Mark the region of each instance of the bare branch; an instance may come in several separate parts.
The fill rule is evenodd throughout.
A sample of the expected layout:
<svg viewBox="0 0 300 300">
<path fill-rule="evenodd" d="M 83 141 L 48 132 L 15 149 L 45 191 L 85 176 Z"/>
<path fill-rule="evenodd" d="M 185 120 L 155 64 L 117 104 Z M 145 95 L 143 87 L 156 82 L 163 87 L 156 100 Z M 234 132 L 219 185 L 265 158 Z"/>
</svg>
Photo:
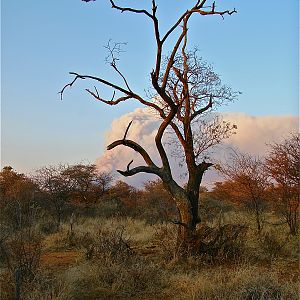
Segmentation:
<svg viewBox="0 0 300 300">
<path fill-rule="evenodd" d="M 163 43 L 164 43 L 170 34 L 178 27 L 182 20 L 186 17 L 189 12 L 190 11 L 186 11 L 177 21 L 168 31 L 164 36 L 161 41 Z"/>
<path fill-rule="evenodd" d="M 117 92 L 113 91 L 113 95 L 112 96 L 111 101 L 113 101 L 116 93 Z M 99 96 L 98 92 L 97 95 Z"/>
<path fill-rule="evenodd" d="M 207 0 L 202 0 L 204 1 L 197 1 L 196 5 L 190 10 L 188 10 L 182 14 L 176 22 L 166 33 L 162 39 L 162 43 L 164 43 L 168 37 L 179 25 L 182 21 L 189 13 L 195 9 L 199 9 L 203 7 L 203 6 Z"/>
<path fill-rule="evenodd" d="M 128 173 L 130 169 L 129 169 L 131 164 L 133 163 L 133 160 L 132 160 L 128 163 L 127 168 Z"/>
<path fill-rule="evenodd" d="M 121 76 L 127 88 L 130 92 L 132 92 L 131 88 L 130 88 L 127 80 L 123 74 L 117 67 L 114 63 L 114 66 L 113 64 L 111 65 L 116 72 Z"/>
<path fill-rule="evenodd" d="M 146 10 L 144 9 L 136 9 L 129 7 L 123 7 L 116 5 L 114 1 L 110 0 L 110 2 L 112 6 L 112 8 L 116 9 L 122 12 L 131 12 L 139 14 L 143 14 L 152 19 L 154 27 L 155 36 L 157 44 L 157 55 L 155 71 L 156 76 L 158 79 L 160 68 L 161 63 L 162 47 L 162 43 L 160 39 L 159 25 L 158 20 L 156 16 L 157 7 L 156 2 L 155 0 L 152 0 L 152 14 Z"/>
<path fill-rule="evenodd" d="M 213 163 L 209 163 L 204 161 L 202 162 L 198 165 L 198 170 L 200 173 L 204 173 L 207 169 L 208 170 L 209 167 L 213 166 Z"/>
<path fill-rule="evenodd" d="M 77 73 L 73 72 L 68 73 L 75 76 L 75 77 L 72 82 L 66 84 L 63 88 L 59 93 L 61 95 L 61 99 L 63 98 L 63 94 L 66 88 L 68 87 L 72 87 L 75 82 L 79 79 L 86 80 L 84 79 L 89 79 L 97 81 L 103 84 L 113 88 L 123 93 L 128 96 L 121 97 L 116 100 L 113 100 L 115 95 L 115 91 L 114 90 L 113 96 L 111 100 L 106 100 L 100 97 L 98 91 L 94 86 L 95 92 L 90 91 L 92 90 L 86 89 L 86 91 L 90 94 L 96 99 L 100 101 L 109 105 L 115 105 L 121 102 L 125 101 L 129 99 L 134 99 L 138 101 L 144 105 L 152 108 L 159 112 L 159 114 L 163 117 L 164 114 L 162 109 L 157 105 L 151 102 L 144 100 L 143 98 L 129 90 L 127 90 L 119 86 L 105 80 L 99 77 L 92 76 L 88 75 L 81 75 Z"/>
<path fill-rule="evenodd" d="M 152 19 L 153 19 L 153 17 L 147 10 L 141 9 L 141 10 L 128 7 L 123 7 L 116 5 L 114 1 L 112 0 L 110 0 L 110 2 L 112 6 L 112 8 L 116 9 L 121 11 L 122 13 L 127 11 L 129 12 L 145 14 L 146 15 Z"/>
<path fill-rule="evenodd" d="M 162 83 L 162 89 L 164 90 L 167 84 L 167 83 L 169 76 L 170 71 L 174 63 L 174 59 L 175 57 L 179 47 L 183 39 L 187 33 L 187 27 L 186 25 L 188 20 L 190 16 L 190 14 L 189 14 L 185 16 L 184 22 L 185 26 L 183 26 L 183 29 L 181 34 L 177 40 L 170 56 L 165 72 Z"/>
<path fill-rule="evenodd" d="M 119 97 L 118 99 L 114 100 L 113 101 L 115 94 L 115 92 L 114 92 L 111 100 L 106 100 L 100 97 L 99 94 L 96 94 L 88 89 L 85 90 L 90 94 L 96 99 L 106 104 L 111 105 L 116 105 L 121 102 L 133 98 L 133 96 L 129 96 Z"/>
<path fill-rule="evenodd" d="M 61 91 L 58 93 L 61 95 L 61 99 L 62 98 L 64 91 L 67 87 L 72 87 L 73 85 L 77 80 L 78 79 L 83 79 L 81 80 L 89 79 L 94 80 L 108 86 L 113 88 L 127 95 L 136 96 L 138 96 L 131 91 L 125 89 L 117 85 L 103 79 L 102 78 L 89 75 L 81 75 L 77 73 L 73 72 L 69 72 L 69 74 L 74 75 L 76 75 L 75 76 L 74 80 L 70 83 L 65 85 Z"/>
<path fill-rule="evenodd" d="M 185 147 L 186 143 L 186 142 L 183 137 L 181 132 L 180 131 L 178 127 L 175 123 L 171 122 L 170 124 L 176 135 L 182 146 Z"/>
<path fill-rule="evenodd" d="M 119 59 L 117 56 L 123 51 L 121 47 L 122 45 L 126 45 L 126 43 L 113 43 L 115 44 L 111 45 L 111 40 L 109 40 L 106 46 L 104 46 L 108 51 L 109 53 L 105 60 L 106 60 L 106 62 L 110 64 L 110 65 L 118 74 L 123 80 L 128 90 L 128 91 L 132 92 L 131 88 L 129 86 L 128 82 L 126 78 L 117 66 L 117 62 Z"/>
<path fill-rule="evenodd" d="M 126 140 L 126 137 L 130 127 L 132 123 L 132 120 L 128 125 L 125 131 L 123 139 L 121 140 L 114 141 L 114 142 L 107 146 L 107 150 L 110 150 L 120 145 L 123 145 L 128 147 L 138 152 L 143 158 L 147 165 L 148 166 L 142 166 L 134 168 L 130 171 L 130 165 L 132 164 L 133 160 L 127 165 L 127 167 L 126 171 L 117 170 L 118 172 L 124 176 L 131 176 L 138 173 L 143 172 L 149 173 L 156 174 L 161 177 L 161 171 L 154 163 L 145 149 L 141 146 L 135 142 L 131 140 Z"/>
<path fill-rule="evenodd" d="M 194 112 L 191 116 L 191 120 L 192 120 L 199 115 L 203 113 L 209 109 L 212 108 L 213 103 L 212 99 L 213 101 L 213 97 L 211 94 L 209 101 L 209 103 L 204 107 Z"/>
<path fill-rule="evenodd" d="M 95 85 L 94 87 L 95 91 L 98 98 L 100 98 L 98 91 Z M 115 90 L 114 92 L 113 96 L 114 98 Z M 112 98 L 112 100 L 113 100 L 113 99 Z"/>
<path fill-rule="evenodd" d="M 69 83 L 65 85 L 61 91 L 59 92 L 61 100 L 63 99 L 63 95 L 64 91 L 67 87 L 72 87 L 73 85 L 77 80 L 78 79 L 84 79 L 82 80 L 86 79 L 82 76 L 78 74 L 72 73 L 69 74 L 74 74 L 76 75 L 72 82 Z"/>
<path fill-rule="evenodd" d="M 159 169 L 152 166 L 139 166 L 132 169 L 127 169 L 126 171 L 118 170 L 117 171 L 117 172 L 126 177 L 132 176 L 138 173 L 144 173 L 155 174 L 159 176 L 161 176 L 160 171 Z"/>
<path fill-rule="evenodd" d="M 156 16 L 157 6 L 155 0 L 152 0 L 152 17 L 154 28 L 155 36 L 157 47 L 156 61 L 155 72 L 155 77 L 158 79 L 160 71 L 162 56 L 162 43 L 160 39 L 159 23 L 157 18 Z"/>
<path fill-rule="evenodd" d="M 103 47 L 108 50 L 108 54 L 106 58 L 105 59 L 106 62 L 110 64 L 117 64 L 115 63 L 119 60 L 118 56 L 125 50 L 122 50 L 122 46 L 124 46 L 128 44 L 124 42 L 116 42 L 111 45 L 112 40 L 110 38 L 106 46 Z"/>
<path fill-rule="evenodd" d="M 130 121 L 130 122 L 127 127 L 124 135 L 123 140 L 125 140 L 130 127 L 133 121 Z"/>
<path fill-rule="evenodd" d="M 164 169 L 171 175 L 171 171 L 169 161 L 166 153 L 164 148 L 162 144 L 162 138 L 166 128 L 172 121 L 172 120 L 176 114 L 177 110 L 171 109 L 171 110 L 168 115 L 163 121 L 159 127 L 155 139 L 157 149 L 161 158 Z"/>
<path fill-rule="evenodd" d="M 158 83 L 158 78 L 156 76 L 154 70 L 151 74 L 152 84 L 154 88 L 165 103 L 167 103 L 170 108 L 174 110 L 176 109 L 176 106 L 171 97 L 167 94 L 165 90 L 160 87 Z"/>
<path fill-rule="evenodd" d="M 155 166 L 154 162 L 152 160 L 149 155 L 145 150 L 145 149 L 135 142 L 131 140 L 127 140 L 121 139 L 123 140 L 119 140 L 115 141 L 109 145 L 107 146 L 107 150 L 110 150 L 120 145 L 123 145 L 128 147 L 138 152 L 143 158 L 146 163 L 150 166 L 150 165 Z"/>
<path fill-rule="evenodd" d="M 210 11 L 206 11 L 202 10 L 197 7 L 197 8 L 191 10 L 191 12 L 195 12 L 200 14 L 203 15 L 220 15 L 224 20 L 224 16 L 225 14 L 232 15 L 233 13 L 237 13 L 237 12 L 235 8 L 233 10 L 217 11 L 215 9 L 215 2 L 213 2 L 212 6 Z"/>
<path fill-rule="evenodd" d="M 194 124 L 195 128 L 194 133 L 195 131 L 194 138 L 194 150 L 195 156 L 197 160 L 201 157 L 205 157 L 207 153 L 207 150 L 219 144 L 224 140 L 229 138 L 232 135 L 236 133 L 237 126 L 236 125 L 222 119 L 222 117 L 217 115 L 211 119 L 198 119 Z"/>
</svg>

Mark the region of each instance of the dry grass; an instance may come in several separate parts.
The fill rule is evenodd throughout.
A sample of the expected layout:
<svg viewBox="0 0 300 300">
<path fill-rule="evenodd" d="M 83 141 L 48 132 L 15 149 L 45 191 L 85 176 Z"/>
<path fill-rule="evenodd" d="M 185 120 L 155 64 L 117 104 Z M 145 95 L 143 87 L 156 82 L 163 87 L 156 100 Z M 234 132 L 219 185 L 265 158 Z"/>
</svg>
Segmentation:
<svg viewBox="0 0 300 300">
<path fill-rule="evenodd" d="M 116 261 L 108 258 L 96 261 L 83 263 L 75 267 L 68 269 L 65 275 L 65 280 L 70 288 L 68 292 L 72 299 L 140 299 L 146 296 L 153 298 L 159 290 L 162 290 L 163 284 L 161 280 L 162 276 L 162 271 L 159 266 L 139 258 L 134 257 L 129 261 L 124 262 Z"/>
<path fill-rule="evenodd" d="M 171 294 L 173 291 L 173 299 L 191 300 L 192 299 L 213 299 L 228 300 L 267 299 L 271 300 L 288 299 L 298 299 L 298 287 L 297 283 L 291 282 L 279 282 L 276 272 L 245 264 L 232 267 L 228 267 L 224 266 L 216 268 L 211 268 L 183 274 L 175 274 L 170 277 L 170 284 L 169 289 Z"/>
<path fill-rule="evenodd" d="M 205 260 L 203 256 L 179 260 L 174 257 L 174 248 L 176 240 L 176 226 L 171 224 L 149 225 L 144 221 L 131 218 L 95 218 L 77 219 L 71 231 L 69 223 L 63 224 L 58 232 L 52 233 L 44 236 L 40 268 L 36 273 L 36 279 L 24 288 L 24 299 L 36 300 L 41 299 L 54 299 L 58 300 L 79 299 L 170 299 L 253 300 L 257 299 L 264 300 L 298 300 L 299 267 L 298 260 L 299 254 L 298 237 L 288 236 L 285 226 L 276 226 L 266 225 L 260 236 L 252 228 L 246 213 L 231 213 L 225 214 L 221 223 L 242 224 L 250 227 L 244 237 L 243 251 L 237 259 L 216 262 Z M 12 299 L 13 291 L 13 286 L 9 278 L 4 271 L 0 274 L 2 291 L 0 299 Z M 87 248 L 92 245 L 94 253 L 87 258 Z M 213 220 L 209 225 L 220 225 L 220 220 Z M 131 250 L 124 246 L 124 242 L 130 246 Z"/>
<path fill-rule="evenodd" d="M 118 228 L 125 228 L 126 239 L 127 238 L 131 240 L 133 244 L 143 244 L 148 242 L 152 240 L 156 232 L 156 225 L 151 226 L 146 224 L 145 220 L 134 219 L 130 217 L 126 218 L 121 218 L 114 217 L 110 218 L 92 218 L 78 219 L 75 224 L 73 230 L 74 236 L 81 237 L 88 234 L 94 237 L 100 230 L 107 231 L 113 231 Z M 72 248 L 72 245 L 69 245 L 67 240 L 70 233 L 70 227 L 68 223 L 64 223 L 61 227 L 59 231 L 50 235 L 46 235 L 43 243 L 45 251 L 57 250 L 61 250 L 65 249 Z"/>
</svg>

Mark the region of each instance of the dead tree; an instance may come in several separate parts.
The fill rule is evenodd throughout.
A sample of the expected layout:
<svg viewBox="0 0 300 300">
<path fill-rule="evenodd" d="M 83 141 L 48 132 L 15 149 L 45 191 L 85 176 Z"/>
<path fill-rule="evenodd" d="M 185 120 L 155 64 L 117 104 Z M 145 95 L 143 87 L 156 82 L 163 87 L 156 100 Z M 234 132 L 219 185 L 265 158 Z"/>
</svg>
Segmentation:
<svg viewBox="0 0 300 300">
<path fill-rule="evenodd" d="M 201 0 L 194 1 L 194 5 L 180 15 L 170 28 L 162 34 L 157 13 L 158 7 L 155 0 L 152 0 L 151 9 L 138 9 L 119 5 L 113 0 L 109 0 L 112 8 L 122 13 L 129 13 L 142 15 L 153 24 L 155 40 L 156 56 L 154 67 L 150 75 L 153 92 L 151 96 L 141 96 L 132 89 L 128 80 L 117 64 L 118 60 L 117 56 L 121 50 L 120 43 L 109 43 L 107 47 L 109 54 L 110 65 L 123 82 L 122 86 L 111 81 L 97 76 L 87 75 L 71 72 L 74 77 L 72 81 L 64 86 L 60 93 L 62 97 L 66 88 L 71 87 L 79 80 L 89 80 L 112 89 L 113 93 L 112 99 L 105 99 L 101 97 L 97 87 L 85 90 L 95 99 L 108 105 L 115 106 L 130 99 L 135 100 L 147 107 L 154 110 L 162 120 L 156 133 L 155 142 L 161 161 L 160 165 L 155 164 L 151 157 L 143 147 L 136 142 L 126 138 L 131 124 L 129 124 L 122 139 L 113 142 L 106 148 L 110 150 L 121 145 L 137 151 L 143 158 L 145 165 L 131 167 L 132 161 L 127 165 L 126 170 L 117 170 L 124 176 L 132 176 L 141 172 L 155 174 L 160 177 L 167 189 L 173 197 L 179 211 L 178 230 L 178 241 L 182 248 L 191 248 L 193 244 L 193 238 L 196 226 L 201 220 L 198 212 L 199 200 L 199 188 L 204 172 L 213 165 L 210 161 L 204 160 L 203 153 L 209 148 L 219 143 L 224 138 L 228 137 L 235 126 L 225 122 L 212 121 L 208 124 L 209 128 L 198 135 L 197 124 L 202 127 L 203 116 L 225 101 L 232 101 L 238 95 L 226 86 L 222 85 L 219 77 L 207 63 L 197 57 L 196 51 L 187 51 L 188 33 L 188 25 L 192 16 L 202 16 L 217 15 L 222 17 L 236 13 L 236 10 L 218 10 L 214 1 L 210 5 L 207 0 Z M 183 189 L 175 180 L 172 175 L 170 163 L 162 138 L 169 127 L 173 132 L 183 152 L 188 175 L 187 183 Z M 171 53 L 165 53 L 164 48 L 171 45 Z M 92 0 L 83 0 L 87 2 Z"/>
</svg>

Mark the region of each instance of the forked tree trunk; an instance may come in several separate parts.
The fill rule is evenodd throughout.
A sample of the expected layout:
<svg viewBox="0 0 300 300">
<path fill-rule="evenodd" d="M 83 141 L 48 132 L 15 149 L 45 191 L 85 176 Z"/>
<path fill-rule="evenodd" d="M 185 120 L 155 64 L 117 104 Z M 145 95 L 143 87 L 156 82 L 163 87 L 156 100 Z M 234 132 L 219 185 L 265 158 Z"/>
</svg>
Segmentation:
<svg viewBox="0 0 300 300">
<path fill-rule="evenodd" d="M 177 246 L 176 249 L 176 253 L 181 256 L 184 256 L 188 254 L 194 254 L 200 249 L 196 249 L 197 239 L 196 231 L 196 227 L 201 221 L 199 214 L 199 192 L 200 186 L 204 172 L 213 164 L 202 162 L 200 171 L 192 173 L 191 171 L 188 182 L 186 188 L 181 187 L 173 180 L 169 180 L 169 177 L 167 175 L 161 177 L 165 187 L 172 195 L 177 207 L 179 220 L 175 223 L 178 225 Z"/>
</svg>

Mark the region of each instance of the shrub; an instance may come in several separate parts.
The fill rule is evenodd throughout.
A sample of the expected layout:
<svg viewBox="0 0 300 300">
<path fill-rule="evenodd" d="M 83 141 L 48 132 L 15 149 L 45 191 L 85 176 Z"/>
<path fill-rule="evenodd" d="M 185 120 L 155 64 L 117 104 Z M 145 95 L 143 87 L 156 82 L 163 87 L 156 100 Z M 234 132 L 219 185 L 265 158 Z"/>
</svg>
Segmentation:
<svg viewBox="0 0 300 300">
<path fill-rule="evenodd" d="M 24 282 L 22 286 L 22 300 L 53 300 L 51 299 L 60 300 L 66 300 L 70 299 L 66 292 L 67 290 L 66 282 L 62 280 L 61 276 L 57 276 L 56 274 L 49 274 L 43 273 L 40 271 L 35 274 L 34 279 L 30 282 Z M 8 274 L 4 273 L 0 275 L 0 300 L 12 299 L 16 299 L 16 297 L 13 280 Z"/>
<path fill-rule="evenodd" d="M 100 229 L 94 238 L 89 234 L 85 234 L 81 239 L 81 244 L 85 249 L 86 258 L 89 259 L 93 258 L 105 260 L 107 258 L 114 260 L 118 260 L 120 261 L 128 259 L 129 256 L 132 255 L 132 251 L 129 245 L 129 240 L 124 237 L 124 227 L 119 227 L 113 231 L 109 231 Z"/>
<path fill-rule="evenodd" d="M 223 261 L 229 259 L 234 259 L 238 257 L 241 253 L 243 248 L 244 240 L 242 238 L 247 229 L 244 225 L 239 225 L 228 224 L 213 228 L 205 225 L 200 226 L 196 231 L 195 242 L 195 253 L 214 262 L 218 262 Z"/>
<path fill-rule="evenodd" d="M 24 286 L 31 283 L 35 279 L 36 272 L 39 266 L 42 246 L 41 240 L 41 236 L 36 233 L 32 228 L 26 228 L 16 232 L 12 235 L 6 239 L 2 245 L 2 255 L 4 259 L 4 263 L 9 271 L 11 279 L 11 284 L 13 284 L 15 291 L 15 298 L 19 300 L 24 291 Z"/>
<path fill-rule="evenodd" d="M 59 228 L 58 227 L 57 223 L 54 220 L 50 219 L 43 219 L 39 222 L 38 227 L 38 229 L 42 234 L 49 235 L 57 232 Z"/>
<path fill-rule="evenodd" d="M 259 238 L 259 245 L 264 252 L 264 256 L 268 259 L 271 260 L 281 255 L 279 254 L 282 254 L 283 250 L 283 249 L 287 241 L 280 241 L 273 232 L 264 232 Z"/>
</svg>

